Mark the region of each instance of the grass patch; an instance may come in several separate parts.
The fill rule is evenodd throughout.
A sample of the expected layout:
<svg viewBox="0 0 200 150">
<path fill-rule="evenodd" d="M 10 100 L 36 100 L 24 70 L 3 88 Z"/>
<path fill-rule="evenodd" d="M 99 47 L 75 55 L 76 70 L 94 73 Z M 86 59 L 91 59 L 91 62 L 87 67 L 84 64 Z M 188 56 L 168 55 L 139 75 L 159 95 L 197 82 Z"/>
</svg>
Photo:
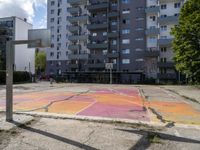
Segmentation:
<svg viewBox="0 0 200 150">
<path fill-rule="evenodd" d="M 161 144 L 162 143 L 159 135 L 153 134 L 148 134 L 147 138 L 150 143 L 154 143 Z"/>
</svg>

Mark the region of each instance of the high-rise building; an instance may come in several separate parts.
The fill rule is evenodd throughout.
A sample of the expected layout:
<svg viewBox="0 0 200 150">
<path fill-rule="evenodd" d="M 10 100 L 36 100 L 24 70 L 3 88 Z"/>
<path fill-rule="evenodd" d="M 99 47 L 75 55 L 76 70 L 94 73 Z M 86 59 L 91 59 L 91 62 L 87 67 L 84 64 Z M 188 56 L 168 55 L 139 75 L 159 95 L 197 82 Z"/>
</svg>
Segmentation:
<svg viewBox="0 0 200 150">
<path fill-rule="evenodd" d="M 173 61 L 173 53 L 172 44 L 173 36 L 169 33 L 171 33 L 171 28 L 175 27 L 173 26 L 177 24 L 178 24 L 178 18 L 180 11 L 180 10 L 184 3 L 184 0 L 147 0 L 146 9 L 146 19 L 147 25 L 146 32 L 147 50 L 152 51 L 152 54 L 156 57 L 152 57 L 150 61 L 148 62 L 147 63 L 147 76 L 155 78 L 160 82 L 165 81 L 176 81 L 179 77 L 179 76 L 175 69 L 175 65 Z"/>
<path fill-rule="evenodd" d="M 32 29 L 32 25 L 25 20 L 27 19 L 23 19 L 16 17 L 7 17 L 5 18 L 0 18 L 0 53 L 1 58 L 0 58 L 2 63 L 0 64 L 0 68 L 1 70 L 5 70 L 6 68 L 6 42 L 12 40 L 27 40 L 28 38 L 28 30 L 31 29 Z M 25 71 L 35 74 L 35 49 L 28 49 L 26 44 L 23 45 L 15 45 L 14 48 L 14 70 L 17 71 Z"/>
<path fill-rule="evenodd" d="M 174 67 L 173 58 L 173 54 L 171 46 L 172 38 L 173 38 L 170 34 L 170 30 L 178 21 L 178 15 L 183 2 L 182 0 L 57 0 L 48 0 L 48 27 L 52 32 L 52 48 L 48 49 L 47 60 L 47 74 L 58 75 L 65 75 L 69 79 L 79 79 L 80 82 L 87 82 L 87 78 L 89 82 L 108 82 L 109 72 L 105 66 L 106 63 L 113 63 L 113 80 L 117 83 L 135 83 L 143 81 L 144 77 L 157 79 L 157 81 L 177 80 L 177 74 Z"/>
</svg>

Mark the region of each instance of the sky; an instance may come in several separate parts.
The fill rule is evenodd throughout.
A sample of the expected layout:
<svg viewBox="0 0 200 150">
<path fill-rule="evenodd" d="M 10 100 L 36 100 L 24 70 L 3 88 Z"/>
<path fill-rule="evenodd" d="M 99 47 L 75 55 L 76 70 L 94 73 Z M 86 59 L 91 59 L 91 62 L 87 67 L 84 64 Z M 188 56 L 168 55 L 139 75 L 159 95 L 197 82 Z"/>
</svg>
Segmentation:
<svg viewBox="0 0 200 150">
<path fill-rule="evenodd" d="M 34 29 L 41 28 L 46 28 L 46 21 L 47 15 L 46 11 L 47 7 L 47 0 L 0 0 L 0 18 L 4 17 L 15 16 L 22 18 L 27 18 L 28 22 L 32 24 Z"/>
</svg>

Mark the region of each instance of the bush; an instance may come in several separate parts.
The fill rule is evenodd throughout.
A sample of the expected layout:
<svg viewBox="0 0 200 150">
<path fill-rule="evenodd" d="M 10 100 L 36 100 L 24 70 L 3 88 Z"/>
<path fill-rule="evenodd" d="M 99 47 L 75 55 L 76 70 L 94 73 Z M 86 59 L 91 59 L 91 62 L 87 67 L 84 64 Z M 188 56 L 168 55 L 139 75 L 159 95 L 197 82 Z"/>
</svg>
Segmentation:
<svg viewBox="0 0 200 150">
<path fill-rule="evenodd" d="M 31 81 L 31 78 L 29 73 L 27 72 L 19 71 L 15 71 L 13 74 L 13 82 L 16 83 L 23 83 Z M 6 82 L 6 71 L 2 70 L 4 71 L 0 71 L 0 84 L 5 84 Z"/>
</svg>

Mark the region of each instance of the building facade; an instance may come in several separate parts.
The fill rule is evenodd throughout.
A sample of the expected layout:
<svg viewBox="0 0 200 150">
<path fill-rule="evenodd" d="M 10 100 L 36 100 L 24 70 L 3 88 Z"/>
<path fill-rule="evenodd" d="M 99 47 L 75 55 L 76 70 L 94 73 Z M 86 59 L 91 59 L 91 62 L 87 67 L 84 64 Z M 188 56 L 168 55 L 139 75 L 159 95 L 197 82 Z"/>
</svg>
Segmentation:
<svg viewBox="0 0 200 150">
<path fill-rule="evenodd" d="M 1 62 L 2 62 L 0 66 L 1 66 L 0 70 L 5 70 L 6 68 L 6 42 L 12 40 L 27 40 L 28 38 L 28 30 L 31 29 L 32 29 L 32 25 L 28 23 L 27 22 L 27 21 L 17 17 L 9 17 L 5 18 L 0 18 L 0 44 Z M 14 67 L 15 71 L 25 71 L 35 74 L 35 49 L 29 49 L 28 50 L 27 45 L 18 45 L 14 46 Z"/>
<path fill-rule="evenodd" d="M 57 0 L 48 0 L 48 27 L 52 32 L 52 46 L 47 53 L 47 75 L 66 75 L 69 79 L 81 78 L 86 81 L 86 79 L 103 82 L 107 80 L 109 71 L 105 66 L 106 63 L 113 63 L 113 78 L 116 83 L 137 83 L 144 80 L 144 76 L 147 78 L 154 78 L 159 82 L 163 80 L 177 80 L 177 74 L 174 67 L 172 50 L 171 45 L 173 37 L 170 34 L 170 30 L 178 21 L 178 14 L 183 3 L 182 0 Z"/>
</svg>

